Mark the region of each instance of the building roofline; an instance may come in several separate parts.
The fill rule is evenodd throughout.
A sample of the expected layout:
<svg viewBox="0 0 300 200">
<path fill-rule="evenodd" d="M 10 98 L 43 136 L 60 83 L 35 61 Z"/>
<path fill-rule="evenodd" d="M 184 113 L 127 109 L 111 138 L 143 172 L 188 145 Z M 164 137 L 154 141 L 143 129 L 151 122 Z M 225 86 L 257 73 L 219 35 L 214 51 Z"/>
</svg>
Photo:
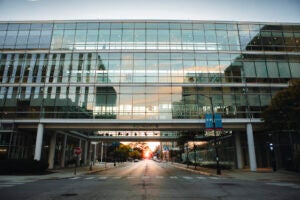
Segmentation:
<svg viewBox="0 0 300 200">
<path fill-rule="evenodd" d="M 74 20 L 68 19 L 66 20 L 21 20 L 5 21 L 1 21 L 0 19 L 0 23 L 60 23 L 81 22 L 141 22 L 152 23 L 163 22 L 184 23 L 188 22 L 197 23 L 219 23 L 223 24 L 227 23 L 246 24 L 257 24 L 278 25 L 300 25 L 300 22 L 274 22 L 254 21 L 225 21 L 219 20 L 179 20 L 169 19 L 171 20 L 165 19 L 115 19 L 82 19 Z"/>
</svg>

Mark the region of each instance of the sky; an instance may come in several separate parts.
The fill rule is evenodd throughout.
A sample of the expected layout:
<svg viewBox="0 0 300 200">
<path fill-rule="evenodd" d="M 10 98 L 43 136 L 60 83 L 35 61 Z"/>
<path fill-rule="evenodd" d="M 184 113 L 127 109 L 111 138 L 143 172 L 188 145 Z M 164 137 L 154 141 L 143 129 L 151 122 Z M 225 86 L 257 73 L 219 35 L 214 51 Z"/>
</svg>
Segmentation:
<svg viewBox="0 0 300 200">
<path fill-rule="evenodd" d="M 206 20 L 229 21 L 244 21 L 267 22 L 293 22 L 300 23 L 300 0 L 0 0 L 0 21 L 44 20 L 63 20 L 108 19 L 159 19 L 182 20 Z"/>
</svg>

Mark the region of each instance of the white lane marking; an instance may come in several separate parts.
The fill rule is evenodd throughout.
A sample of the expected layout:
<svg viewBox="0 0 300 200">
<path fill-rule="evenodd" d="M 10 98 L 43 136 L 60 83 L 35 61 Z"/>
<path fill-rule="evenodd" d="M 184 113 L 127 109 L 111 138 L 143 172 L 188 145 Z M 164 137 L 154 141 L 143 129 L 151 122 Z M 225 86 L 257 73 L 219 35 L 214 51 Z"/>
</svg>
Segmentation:
<svg viewBox="0 0 300 200">
<path fill-rule="evenodd" d="M 159 179 L 163 179 L 165 177 L 161 176 L 157 176 L 154 178 Z"/>
<path fill-rule="evenodd" d="M 71 177 L 73 178 L 69 178 L 72 180 L 80 179 L 82 177 Z"/>
<path fill-rule="evenodd" d="M 30 182 L 34 182 L 36 180 L 18 180 L 14 181 L 10 181 L 0 182 L 0 188 L 6 188 L 15 186 L 25 184 Z"/>
<path fill-rule="evenodd" d="M 188 176 L 184 176 L 181 178 L 188 179 L 193 179 L 193 178 Z"/>
<path fill-rule="evenodd" d="M 205 177 L 197 177 L 197 179 L 204 180 L 207 178 Z"/>
<path fill-rule="evenodd" d="M 265 183 L 268 185 L 272 185 L 286 187 L 291 187 L 296 189 L 300 188 L 300 185 L 299 185 L 292 183 L 279 182 L 276 182 L 272 183 Z"/>
<path fill-rule="evenodd" d="M 221 178 L 215 177 L 209 177 L 209 179 L 215 180 L 219 180 Z"/>
<path fill-rule="evenodd" d="M 88 180 L 91 180 L 97 178 L 95 177 L 88 177 L 84 179 Z"/>
<path fill-rule="evenodd" d="M 128 176 L 127 179 L 131 179 L 138 178 L 136 176 Z"/>
<path fill-rule="evenodd" d="M 15 185 L 13 184 L 2 184 L 1 182 L 0 187 L 0 188 L 5 187 L 11 187 Z"/>
<path fill-rule="evenodd" d="M 112 177 L 112 179 L 121 179 L 121 177 L 119 176 L 114 176 L 116 177 Z"/>
<path fill-rule="evenodd" d="M 176 176 L 170 176 L 171 179 L 178 179 L 178 177 Z"/>
<path fill-rule="evenodd" d="M 142 176 L 142 179 L 149 179 L 151 177 L 147 176 Z"/>
<path fill-rule="evenodd" d="M 11 184 L 18 185 L 24 184 L 29 182 L 11 182 Z"/>
<path fill-rule="evenodd" d="M 97 179 L 103 180 L 107 179 L 107 177 L 100 177 Z"/>
</svg>

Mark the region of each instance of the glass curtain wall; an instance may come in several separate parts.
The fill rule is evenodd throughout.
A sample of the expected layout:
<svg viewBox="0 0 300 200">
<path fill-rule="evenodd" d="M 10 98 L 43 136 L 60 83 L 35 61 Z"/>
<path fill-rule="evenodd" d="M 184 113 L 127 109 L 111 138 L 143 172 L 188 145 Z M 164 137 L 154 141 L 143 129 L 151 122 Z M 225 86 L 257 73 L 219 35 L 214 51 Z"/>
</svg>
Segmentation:
<svg viewBox="0 0 300 200">
<path fill-rule="evenodd" d="M 94 22 L 14 23 L 0 23 L 0 108 L 2 118 L 65 118 L 157 120 L 204 118 L 204 114 L 210 111 L 210 102 L 203 95 L 212 96 L 215 112 L 221 113 L 224 118 L 260 117 L 260 113 L 270 102 L 273 95 L 292 79 L 300 78 L 300 25 L 270 25 L 264 24 L 181 22 L 147 22 L 114 21 Z"/>
</svg>

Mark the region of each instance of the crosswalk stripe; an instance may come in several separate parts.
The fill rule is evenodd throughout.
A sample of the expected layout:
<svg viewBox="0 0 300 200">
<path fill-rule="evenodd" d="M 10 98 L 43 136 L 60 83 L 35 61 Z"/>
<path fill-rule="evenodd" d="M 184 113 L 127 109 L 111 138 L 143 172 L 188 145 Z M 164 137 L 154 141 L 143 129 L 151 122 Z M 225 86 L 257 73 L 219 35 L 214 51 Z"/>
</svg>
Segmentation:
<svg viewBox="0 0 300 200">
<path fill-rule="evenodd" d="M 19 185 L 27 183 L 25 182 L 14 182 L 11 184 L 15 185 Z"/>
<path fill-rule="evenodd" d="M 298 189 L 300 188 L 300 185 L 299 185 L 292 183 L 278 182 L 279 183 L 275 182 L 273 183 L 265 183 L 268 185 L 273 185 L 278 186 L 289 187 L 293 188 Z"/>
<path fill-rule="evenodd" d="M 88 180 L 91 180 L 97 178 L 95 177 L 88 177 L 84 179 Z"/>
<path fill-rule="evenodd" d="M 69 179 L 74 180 L 81 178 L 82 177 L 73 177 Z"/>
<path fill-rule="evenodd" d="M 22 181 L 11 181 L 1 182 L 0 184 L 0 188 L 6 188 L 15 186 L 20 185 L 31 182 L 35 181 L 33 180 L 24 180 Z"/>
<path fill-rule="evenodd" d="M 13 187 L 15 185 L 11 184 L 0 184 L 0 188 L 2 188 Z"/>
<path fill-rule="evenodd" d="M 219 180 L 221 178 L 215 177 L 209 177 L 209 179 L 215 180 Z"/>
</svg>

